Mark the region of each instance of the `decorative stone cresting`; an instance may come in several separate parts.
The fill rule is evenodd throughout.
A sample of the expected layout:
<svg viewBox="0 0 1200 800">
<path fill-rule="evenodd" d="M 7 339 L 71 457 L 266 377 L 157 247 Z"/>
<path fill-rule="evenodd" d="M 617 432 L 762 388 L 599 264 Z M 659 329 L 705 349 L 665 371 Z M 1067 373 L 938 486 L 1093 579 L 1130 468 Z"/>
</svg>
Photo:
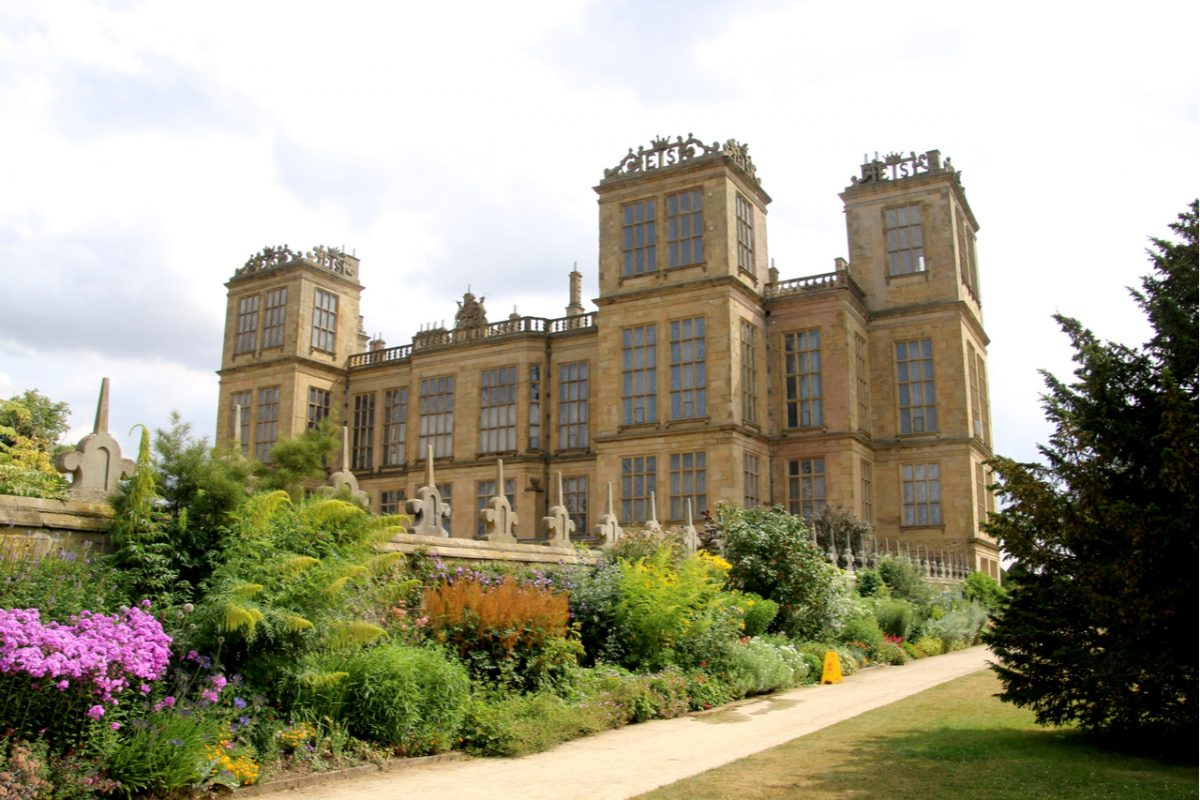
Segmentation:
<svg viewBox="0 0 1200 800">
<path fill-rule="evenodd" d="M 624 534 L 623 529 L 620 525 L 617 517 L 614 512 L 612 482 L 607 482 L 607 504 L 606 511 L 600 518 L 594 532 L 601 541 L 603 546 L 610 546 L 616 544 Z"/>
<path fill-rule="evenodd" d="M 406 506 L 409 513 L 413 518 L 413 534 L 421 536 L 436 536 L 449 538 L 449 533 L 443 526 L 443 520 L 449 520 L 451 516 L 451 506 L 444 502 L 435 482 L 433 450 L 432 446 L 428 446 L 426 461 L 426 485 L 417 489 L 417 498 L 408 500 Z"/>
<path fill-rule="evenodd" d="M 488 507 L 479 512 L 479 517 L 484 526 L 485 536 L 488 541 L 513 543 L 517 541 L 512 529 L 519 523 L 517 514 L 513 511 L 510 503 L 504 493 L 503 459 L 497 459 L 497 475 L 496 479 L 497 495 L 492 497 L 487 503 Z"/>
<path fill-rule="evenodd" d="M 365 509 L 369 507 L 369 499 L 367 493 L 360 490 L 357 480 L 351 471 L 349 465 L 349 431 L 348 426 L 343 425 L 341 467 L 339 471 L 333 473 L 328 480 L 326 486 L 321 487 L 319 491 L 323 496 L 331 496 L 343 489 L 347 489 L 353 501 Z"/>
<path fill-rule="evenodd" d="M 563 489 L 562 474 L 560 470 L 557 474 L 557 504 L 548 509 L 548 515 L 542 519 L 547 532 L 547 545 L 552 546 L 558 546 L 565 547 L 570 546 L 570 536 L 576 529 L 576 523 L 570 518 L 570 514 L 563 501 Z"/>
<path fill-rule="evenodd" d="M 73 499 L 89 502 L 103 502 L 118 489 L 120 479 L 133 476 L 135 465 L 134 460 L 122 458 L 119 444 L 108 431 L 109 401 L 109 377 L 102 380 L 93 433 L 82 438 L 74 451 L 59 455 L 55 460 L 56 467 L 60 472 L 73 474 L 73 481 L 68 494 Z"/>
</svg>

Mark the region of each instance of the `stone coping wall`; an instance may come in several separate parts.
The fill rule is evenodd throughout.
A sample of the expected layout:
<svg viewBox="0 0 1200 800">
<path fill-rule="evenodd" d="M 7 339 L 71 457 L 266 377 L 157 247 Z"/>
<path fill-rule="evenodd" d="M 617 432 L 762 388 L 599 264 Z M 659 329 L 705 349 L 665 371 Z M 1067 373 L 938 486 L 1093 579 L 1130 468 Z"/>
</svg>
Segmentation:
<svg viewBox="0 0 1200 800">
<path fill-rule="evenodd" d="M 30 548 L 30 554 L 39 555 L 61 548 L 81 550 L 86 541 L 94 548 L 105 552 L 109 546 L 108 528 L 114 513 L 110 505 L 74 500 L 56 500 L 0 495 L 0 548 Z"/>
<path fill-rule="evenodd" d="M 419 551 L 444 558 L 472 561 L 494 561 L 545 564 L 567 563 L 571 564 L 594 563 L 600 555 L 598 551 L 573 547 L 558 547 L 532 543 L 513 543 L 408 534 L 398 534 L 380 548 L 386 551 L 398 551 L 409 555 Z"/>
</svg>

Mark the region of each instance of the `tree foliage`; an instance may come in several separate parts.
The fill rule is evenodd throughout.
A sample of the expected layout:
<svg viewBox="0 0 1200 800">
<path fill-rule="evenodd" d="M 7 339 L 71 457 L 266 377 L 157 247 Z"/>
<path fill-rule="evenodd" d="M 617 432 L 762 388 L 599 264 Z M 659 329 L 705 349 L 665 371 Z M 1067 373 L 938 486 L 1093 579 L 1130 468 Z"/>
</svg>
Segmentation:
<svg viewBox="0 0 1200 800">
<path fill-rule="evenodd" d="M 219 563 L 222 539 L 228 532 L 231 513 L 248 497 L 252 463 L 230 448 L 212 448 L 205 438 L 192 436 L 191 425 L 172 412 L 169 428 L 154 431 L 154 462 L 157 485 L 167 517 L 165 523 L 167 534 L 172 546 L 181 584 L 187 587 L 188 599 L 197 600 L 199 590 Z"/>
<path fill-rule="evenodd" d="M 63 498 L 69 486 L 52 464 L 51 457 L 56 442 L 68 428 L 69 407 L 65 402 L 55 402 L 34 390 L 29 390 L 0 402 L 0 494 L 46 498 Z"/>
<path fill-rule="evenodd" d="M 69 428 L 69 405 L 64 401 L 56 402 L 40 393 L 34 388 L 0 402 L 0 426 L 12 427 L 18 434 L 41 442 L 48 453 Z"/>
<path fill-rule="evenodd" d="M 988 640 L 999 658 L 1004 700 L 1033 709 L 1042 723 L 1076 722 L 1095 732 L 1128 735 L 1142 741 L 1189 741 L 1197 726 L 1197 390 L 1197 203 L 1171 225 L 1179 240 L 1155 239 L 1149 252 L 1153 269 L 1132 296 L 1150 320 L 1154 334 L 1142 348 L 1102 342 L 1074 318 L 1055 317 L 1074 347 L 1075 380 L 1069 384 L 1045 373 L 1044 410 L 1055 429 L 1048 443 L 1039 447 L 1044 463 L 1030 464 L 999 458 L 993 462 L 1004 507 L 987 526 L 1025 573 L 1012 585 L 1008 603 Z"/>
<path fill-rule="evenodd" d="M 341 428 L 332 417 L 326 417 L 318 426 L 308 429 L 298 436 L 281 438 L 271 449 L 271 463 L 257 465 L 257 488 L 270 491 L 281 490 L 288 492 L 294 501 L 303 499 L 305 486 L 324 479 L 327 475 L 327 468 L 331 458 L 338 452 Z"/>
<path fill-rule="evenodd" d="M 167 518 L 162 509 L 151 459 L 150 431 L 143 426 L 138 454 L 133 475 L 114 499 L 114 514 L 110 530 L 113 551 L 109 559 L 116 571 L 118 587 L 131 604 L 148 598 L 156 607 L 171 605 L 176 599 L 178 572 L 166 531 Z"/>
</svg>

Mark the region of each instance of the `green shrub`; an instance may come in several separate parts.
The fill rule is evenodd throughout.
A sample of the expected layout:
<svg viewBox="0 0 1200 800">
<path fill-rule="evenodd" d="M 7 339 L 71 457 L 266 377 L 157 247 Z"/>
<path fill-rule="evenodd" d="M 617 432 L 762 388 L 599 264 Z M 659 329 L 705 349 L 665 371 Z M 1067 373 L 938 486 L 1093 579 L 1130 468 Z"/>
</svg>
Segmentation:
<svg viewBox="0 0 1200 800">
<path fill-rule="evenodd" d="M 38 555 L 37 550 L 38 541 L 31 536 L 12 536 L 0 541 L 0 608 L 13 609 L 38 608 L 42 620 L 64 621 L 86 609 L 101 613 L 115 611 L 119 603 L 111 570 L 100 561 L 92 560 L 96 553 L 90 542 L 85 542 L 79 551 L 60 549 Z"/>
<path fill-rule="evenodd" d="M 739 696 L 736 687 L 732 686 L 723 674 L 707 672 L 699 669 L 688 673 L 687 678 L 687 688 L 689 709 L 694 711 L 705 710 L 731 702 Z"/>
<path fill-rule="evenodd" d="M 1007 591 L 986 573 L 978 572 L 973 572 L 963 581 L 963 595 L 966 600 L 981 603 L 992 615 L 1001 609 L 1007 597 Z"/>
<path fill-rule="evenodd" d="M 987 610 L 979 603 L 972 602 L 958 604 L 939 619 L 932 620 L 925 625 L 926 634 L 940 640 L 945 652 L 966 647 L 976 643 L 983 628 L 988 620 Z"/>
<path fill-rule="evenodd" d="M 570 576 L 572 586 L 569 592 L 569 607 L 572 621 L 578 625 L 579 638 L 584 650 L 584 664 L 593 664 L 600 662 L 619 663 L 624 660 L 625 648 L 620 636 L 616 635 L 617 606 L 620 598 L 621 568 L 617 561 L 606 558 L 594 567 L 580 566 L 573 569 Z"/>
<path fill-rule="evenodd" d="M 679 716 L 688 710 L 688 682 L 685 674 L 671 667 L 657 673 L 637 674 L 618 666 L 606 664 L 595 668 L 576 670 L 559 693 L 568 702 L 579 704 L 591 701 L 611 704 L 622 723 L 642 722 L 654 718 L 666 719 Z"/>
<path fill-rule="evenodd" d="M 878 568 L 881 578 L 887 586 L 892 596 L 910 601 L 918 606 L 928 606 L 938 598 L 939 592 L 926 578 L 922 570 L 915 561 L 902 557 L 885 556 L 879 560 Z"/>
<path fill-rule="evenodd" d="M 793 686 L 809 682 L 814 679 L 814 667 L 809 658 L 802 654 L 795 643 L 785 637 L 777 635 L 766 635 L 758 638 L 762 641 L 773 645 L 780 656 L 787 663 L 793 674 L 792 682 Z"/>
<path fill-rule="evenodd" d="M 916 657 L 925 657 L 941 655 L 946 651 L 941 639 L 933 636 L 922 636 L 912 645 L 919 655 Z"/>
<path fill-rule="evenodd" d="M 732 597 L 720 591 L 726 575 L 714 558 L 705 553 L 694 554 L 684 559 L 676 569 L 672 564 L 672 550 L 661 546 L 652 557 L 632 563 L 621 562 L 621 581 L 616 620 L 621 636 L 627 647 L 625 665 L 638 670 L 656 670 L 682 661 L 682 666 L 718 653 L 724 642 L 733 640 L 738 622 L 730 612 Z"/>
<path fill-rule="evenodd" d="M 877 598 L 874 605 L 874 616 L 880 628 L 885 634 L 902 639 L 908 639 L 912 631 L 915 618 L 915 609 L 912 603 L 906 600 L 889 598 Z"/>
<path fill-rule="evenodd" d="M 277 675 L 292 669 L 308 652 L 322 648 L 363 647 L 385 635 L 389 608 L 410 593 L 415 582 L 407 579 L 406 563 L 402 553 L 379 553 L 375 547 L 395 533 L 395 518 L 369 516 L 354 504 L 334 499 L 310 499 L 295 505 L 286 493 L 281 491 L 249 497 L 231 516 L 231 534 L 226 538 L 221 565 L 214 571 L 210 590 L 196 605 L 191 626 L 178 645 L 209 653 L 221 651 L 224 668 L 244 674 L 251 683 L 272 686 Z"/>
<path fill-rule="evenodd" d="M 748 593 L 739 598 L 739 604 L 743 610 L 744 635 L 752 637 L 762 636 L 767 632 L 768 628 L 779 612 L 779 604 L 772 600 L 766 599 L 752 593 Z"/>
<path fill-rule="evenodd" d="M 840 572 L 830 565 L 814 543 L 802 518 L 785 512 L 780 506 L 773 509 L 740 509 L 723 504 L 718 507 L 718 523 L 725 546 L 725 557 L 731 565 L 729 584 L 738 590 L 757 594 L 775 601 L 781 606 L 773 628 L 798 639 L 823 635 L 834 625 L 837 614 L 836 602 L 842 593 L 830 590 Z"/>
<path fill-rule="evenodd" d="M 874 654 L 874 659 L 877 663 L 893 665 L 901 665 L 907 663 L 910 659 L 910 657 L 905 649 L 901 644 L 886 639 L 879 648 L 877 648 Z"/>
<path fill-rule="evenodd" d="M 462 730 L 464 747 L 470 752 L 480 755 L 514 757 L 547 750 L 564 741 L 619 726 L 622 722 L 609 704 L 592 700 L 576 704 L 569 702 L 549 691 L 521 695 L 499 694 L 476 698 L 471 704 Z"/>
<path fill-rule="evenodd" d="M 845 643 L 861 643 L 865 651 L 871 653 L 878 649 L 883 642 L 883 632 L 873 614 L 866 614 L 847 620 L 843 625 L 838 637 Z"/>
<path fill-rule="evenodd" d="M 391 746 L 408 755 L 442 752 L 453 745 L 468 710 L 470 685 L 465 668 L 439 650 L 386 644 L 369 649 L 334 652 L 312 657 L 295 677 L 296 707 L 310 711 L 318 718 L 326 716 L 344 722 L 352 735 Z"/>
<path fill-rule="evenodd" d="M 168 711 L 151 717 L 147 725 L 127 725 L 106 755 L 106 773 L 109 778 L 119 782 L 127 796 L 152 790 L 167 793 L 182 790 L 208 777 L 213 770 L 205 749 L 217 744 L 224 736 L 220 716 Z"/>
<path fill-rule="evenodd" d="M 887 594 L 888 590 L 878 570 L 874 569 L 860 569 L 855 573 L 856 581 L 856 589 L 860 596 L 867 597 L 872 597 L 881 594 Z"/>
<path fill-rule="evenodd" d="M 781 652 L 779 647 L 766 641 L 752 639 L 732 648 L 733 662 L 729 671 L 729 681 L 742 696 L 771 692 L 783 688 L 789 688 L 797 683 L 795 671 L 789 659 Z"/>
</svg>

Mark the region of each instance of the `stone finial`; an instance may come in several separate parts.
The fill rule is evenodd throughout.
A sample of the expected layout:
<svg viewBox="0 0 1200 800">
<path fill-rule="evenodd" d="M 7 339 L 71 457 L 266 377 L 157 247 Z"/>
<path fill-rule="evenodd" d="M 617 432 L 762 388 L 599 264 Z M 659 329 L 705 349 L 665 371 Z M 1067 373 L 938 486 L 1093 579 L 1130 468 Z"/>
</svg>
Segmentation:
<svg viewBox="0 0 1200 800">
<path fill-rule="evenodd" d="M 657 519 L 655 491 L 650 491 L 650 497 L 649 501 L 650 511 L 650 518 L 645 522 L 644 527 L 646 531 L 657 533 L 661 533 L 663 530 L 661 525 Z"/>
<path fill-rule="evenodd" d="M 516 542 L 516 537 L 512 529 L 519 523 L 518 516 L 513 510 L 504 492 L 504 483 L 503 460 L 497 459 L 496 495 L 489 499 L 486 508 L 479 512 L 479 516 L 484 526 L 485 535 L 488 541 L 499 542 Z"/>
<path fill-rule="evenodd" d="M 602 546 L 612 546 L 623 536 L 623 529 L 620 525 L 617 517 L 614 512 L 612 482 L 607 482 L 607 502 L 606 511 L 600 518 L 595 528 L 596 536 L 602 540 Z"/>
<path fill-rule="evenodd" d="M 451 506 L 445 503 L 435 483 L 433 448 L 428 445 L 426 461 L 426 485 L 417 489 L 417 498 L 408 500 L 405 507 L 413 518 L 412 533 L 416 535 L 449 537 L 449 533 L 442 525 L 442 520 L 449 520 L 451 516 Z"/>
<path fill-rule="evenodd" d="M 682 540 L 687 552 L 692 553 L 696 552 L 700 547 L 701 542 L 698 532 L 693 523 L 692 500 L 690 497 L 686 499 L 686 515 L 687 523 L 681 530 Z"/>
<path fill-rule="evenodd" d="M 369 507 L 369 499 L 367 493 L 360 490 L 357 480 L 350 469 L 349 463 L 350 459 L 349 434 L 349 427 L 343 424 L 340 470 L 332 473 L 325 485 L 319 489 L 319 493 L 328 497 L 344 489 L 348 491 L 353 502 L 365 509 Z"/>
<path fill-rule="evenodd" d="M 842 557 L 846 564 L 846 569 L 851 572 L 855 572 L 855 555 L 852 549 L 850 535 L 847 536 L 846 546 L 842 553 Z"/>
<path fill-rule="evenodd" d="M 128 478 L 133 475 L 135 467 L 134 460 L 122 458 L 119 444 L 107 430 L 109 413 L 109 380 L 106 376 L 102 380 L 93 432 L 82 438 L 73 451 L 59 455 L 55 460 L 56 467 L 60 472 L 73 474 L 73 480 L 68 493 L 71 498 L 87 502 L 103 502 L 116 491 L 122 478 Z"/>
<path fill-rule="evenodd" d="M 570 535 L 576 530 L 576 525 L 564 503 L 562 475 L 561 470 L 557 475 L 557 504 L 548 509 L 549 516 L 543 517 L 543 524 L 547 531 L 547 545 L 557 547 L 570 547 Z"/>
</svg>

